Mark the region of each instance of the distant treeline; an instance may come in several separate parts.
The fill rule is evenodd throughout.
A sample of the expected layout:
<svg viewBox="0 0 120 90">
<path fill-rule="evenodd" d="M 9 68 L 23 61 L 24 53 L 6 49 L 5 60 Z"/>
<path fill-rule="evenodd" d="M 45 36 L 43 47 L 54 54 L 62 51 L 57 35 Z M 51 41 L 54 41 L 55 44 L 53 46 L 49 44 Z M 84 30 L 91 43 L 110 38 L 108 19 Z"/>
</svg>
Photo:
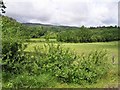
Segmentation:
<svg viewBox="0 0 120 90">
<path fill-rule="evenodd" d="M 13 36 L 14 35 L 19 36 L 23 38 L 23 37 L 27 39 L 32 38 L 38 38 L 53 39 L 57 39 L 57 41 L 62 42 L 76 42 L 74 43 L 81 42 L 104 42 L 120 40 L 120 37 L 118 35 L 119 31 L 117 26 L 107 26 L 91 27 L 83 27 L 85 26 L 77 27 L 61 26 L 46 25 L 38 24 L 34 25 L 36 24 L 32 24 L 28 23 L 30 24 L 25 23 L 23 24 L 16 22 L 17 21 L 13 19 L 5 16 L 2 16 L 3 25 L 4 27 L 2 28 L 2 32 L 6 34 L 7 34 L 8 32 L 9 36 Z M 18 34 L 20 35 L 16 35 L 16 33 Z M 12 28 L 7 28 L 10 27 Z"/>
<path fill-rule="evenodd" d="M 72 42 L 76 43 L 81 42 L 102 42 L 115 41 L 120 40 L 120 37 L 118 35 L 119 31 L 117 26 L 112 26 L 104 27 L 106 26 L 100 27 L 91 27 L 87 28 L 83 26 L 78 28 L 79 27 L 75 27 L 59 26 L 47 26 L 43 25 L 45 26 L 39 25 L 41 26 L 28 26 L 28 30 L 26 31 L 30 34 L 29 35 L 28 37 L 33 38 L 42 38 L 40 37 L 47 39 L 57 39 L 57 41 L 62 42 Z"/>
<path fill-rule="evenodd" d="M 94 28 L 94 29 L 82 27 L 83 28 L 81 28 L 77 30 L 62 31 L 58 34 L 57 39 L 58 41 L 65 42 L 76 42 L 74 43 L 81 42 L 104 42 L 113 41 L 120 40 L 120 37 L 118 35 L 118 30 L 117 26 L 116 28 L 111 27 L 110 29 L 110 27 L 104 28 Z"/>
</svg>

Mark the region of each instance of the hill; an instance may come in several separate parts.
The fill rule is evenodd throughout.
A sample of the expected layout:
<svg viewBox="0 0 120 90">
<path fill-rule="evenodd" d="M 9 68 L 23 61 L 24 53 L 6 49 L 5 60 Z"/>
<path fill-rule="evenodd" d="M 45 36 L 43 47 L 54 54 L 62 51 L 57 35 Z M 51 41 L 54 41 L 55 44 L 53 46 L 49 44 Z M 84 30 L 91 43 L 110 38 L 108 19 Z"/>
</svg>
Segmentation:
<svg viewBox="0 0 120 90">
<path fill-rule="evenodd" d="M 120 40 L 119 36 L 118 35 L 118 27 L 116 26 L 109 26 L 105 27 L 107 26 L 97 27 L 84 27 L 86 26 L 78 27 L 62 26 L 51 25 L 49 24 L 32 23 L 20 23 L 16 21 L 16 20 L 6 16 L 2 16 L 3 27 L 2 28 L 3 33 L 7 33 L 9 32 L 11 36 L 18 35 L 18 36 L 22 36 L 26 38 L 41 38 L 41 37 L 46 39 L 47 38 L 52 39 L 50 38 L 55 39 L 57 39 L 57 41 L 62 42 L 77 42 L 75 43 L 82 42 L 96 42 L 115 41 Z"/>
</svg>

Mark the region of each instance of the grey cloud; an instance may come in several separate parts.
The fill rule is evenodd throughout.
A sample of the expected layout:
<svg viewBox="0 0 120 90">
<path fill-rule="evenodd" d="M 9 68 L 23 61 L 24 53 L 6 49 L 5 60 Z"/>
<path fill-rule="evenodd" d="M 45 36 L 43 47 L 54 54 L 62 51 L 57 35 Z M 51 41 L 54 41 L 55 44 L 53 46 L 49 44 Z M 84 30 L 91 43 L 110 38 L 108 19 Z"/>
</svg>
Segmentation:
<svg viewBox="0 0 120 90">
<path fill-rule="evenodd" d="M 103 21 L 101 21 L 105 24 L 116 24 L 117 22 L 114 18 L 111 18 L 107 19 Z"/>
<path fill-rule="evenodd" d="M 27 22 L 32 19 L 36 19 L 44 22 L 45 21 L 49 21 L 51 15 L 49 15 L 49 13 L 43 9 L 44 10 L 36 10 L 36 7 L 35 9 L 32 3 L 33 2 L 11 2 L 9 3 L 8 3 L 7 7 L 7 11 L 6 15 L 14 18 L 21 22 Z"/>
<path fill-rule="evenodd" d="M 30 1 L 26 0 L 20 1 L 14 0 L 10 2 L 9 0 L 5 0 L 6 2 L 7 7 L 6 12 L 7 12 L 6 15 L 14 18 L 21 22 L 33 22 L 54 24 L 61 25 L 72 25 L 79 26 L 84 25 L 88 26 L 105 25 L 109 25 L 113 24 L 113 25 L 117 24 L 117 14 L 118 16 L 117 9 L 117 1 L 119 0 L 102 0 L 99 2 L 95 0 L 28 0 Z"/>
</svg>

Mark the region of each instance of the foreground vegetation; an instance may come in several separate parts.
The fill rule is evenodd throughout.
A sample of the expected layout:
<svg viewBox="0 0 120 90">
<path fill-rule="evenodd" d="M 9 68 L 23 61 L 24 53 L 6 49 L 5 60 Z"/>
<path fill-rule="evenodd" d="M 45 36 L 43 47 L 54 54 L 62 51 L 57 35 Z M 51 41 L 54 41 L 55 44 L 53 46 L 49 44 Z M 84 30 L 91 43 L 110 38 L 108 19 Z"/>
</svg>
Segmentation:
<svg viewBox="0 0 120 90">
<path fill-rule="evenodd" d="M 117 50 L 116 45 L 117 47 L 117 42 L 113 42 L 104 44 L 100 43 L 92 43 L 92 46 L 95 48 L 102 47 L 101 49 L 103 48 L 110 51 L 109 55 L 106 56 L 106 53 L 108 52 L 95 52 L 89 53 L 92 51 L 86 50 L 84 48 L 80 48 L 78 47 L 85 43 L 79 44 L 75 44 L 73 45 L 65 43 L 65 45 L 63 42 L 63 46 L 61 46 L 72 48 L 70 49 L 76 48 L 75 53 L 72 54 L 70 51 L 65 51 L 68 50 L 64 48 L 64 49 L 60 47 L 59 45 L 47 44 L 46 43 L 44 47 L 44 43 L 33 43 L 32 41 L 31 45 L 29 42 L 28 47 L 25 51 L 30 52 L 35 52 L 35 53 L 29 56 L 29 61 L 24 60 L 26 61 L 23 61 L 21 69 L 23 70 L 22 74 L 16 75 L 17 76 L 11 75 L 11 79 L 9 78 L 7 78 L 11 81 L 5 83 L 5 87 L 27 87 L 31 88 L 40 87 L 80 87 L 78 88 L 87 87 L 93 87 L 91 88 L 98 87 L 109 87 L 114 86 L 112 87 L 117 87 L 117 56 Z M 66 73 L 72 73 L 71 69 L 76 74 L 72 76 L 77 76 L 77 72 L 79 75 L 79 73 L 83 74 L 84 78 L 84 79 L 79 81 L 83 83 L 70 82 L 66 75 L 69 75 Z M 95 74 L 96 72 L 97 76 L 102 76 L 97 73 L 103 73 L 104 71 L 108 72 L 105 74 L 104 73 L 102 78 L 99 78 L 95 76 L 94 77 L 92 76 L 94 71 Z M 112 59 L 112 57 L 108 57 L 113 53 L 115 54 L 115 62 L 116 64 L 113 64 Z M 82 66 L 84 71 L 79 72 L 77 68 L 81 68 Z M 70 59 L 72 59 L 72 60 L 73 66 L 67 63 L 70 63 L 71 60 Z M 99 60 L 98 61 L 96 64 L 92 62 L 95 60 Z M 90 71 L 89 71 L 84 68 L 88 68 L 89 66 Z M 92 77 L 90 78 L 88 78 L 86 81 L 85 76 L 88 77 Z M 82 46 L 85 47 L 90 46 L 90 44 L 85 45 L 87 46 Z M 79 49 L 83 49 L 85 50 L 80 52 Z M 84 54 L 82 54 L 83 52 L 88 52 L 87 56 L 86 53 Z M 89 83 L 89 79 L 91 80 L 93 79 L 93 81 Z M 37 46 L 41 46 L 35 49 L 33 49 Z M 111 47 L 107 47 L 107 45 L 111 45 Z M 22 66 L 24 66 L 23 62 L 25 62 L 25 67 Z M 104 70 L 99 72 L 98 70 Z M 82 78 L 82 75 L 78 76 Z M 47 82 L 50 80 L 51 83 Z M 92 72 L 91 74 L 87 74 L 88 73 L 89 73 Z M 25 71 L 29 71 L 29 73 L 27 72 Z M 43 86 L 39 85 L 42 84 Z M 91 50 L 93 48 L 89 49 Z M 101 55 L 105 55 L 105 56 L 103 56 Z M 66 60 L 70 60 L 70 61 L 68 61 Z M 75 78 L 78 79 L 78 77 Z M 107 58 L 108 58 L 108 62 L 107 59 Z M 81 65 L 86 65 L 84 66 Z M 43 68 L 40 67 L 45 67 Z M 110 69 L 108 70 L 105 69 Z M 70 70 L 71 72 L 68 71 Z M 95 77 L 96 77 L 96 80 L 95 79 Z M 106 78 L 103 77 L 108 77 Z M 41 81 L 38 80 L 40 79 Z M 32 83 L 35 82 L 34 84 Z M 12 85 L 10 86 L 7 85 Z M 90 58 L 91 56 L 91 60 Z M 91 66 L 91 70 L 90 68 Z"/>
<path fill-rule="evenodd" d="M 100 39 L 103 40 L 101 32 L 104 33 L 105 31 L 104 39 L 105 41 L 119 40 L 116 33 L 118 32 L 116 27 L 112 28 L 113 29 L 109 31 L 105 29 L 100 31 L 96 30 L 88 30 L 84 27 L 78 28 L 68 28 L 71 29 L 68 34 L 65 27 L 58 27 L 34 26 L 26 26 L 17 22 L 11 18 L 5 17 L 6 16 L 1 16 L 3 21 L 2 28 L 3 35 L 2 36 L 2 64 L 3 70 L 2 68 L 3 78 L 3 87 L 8 88 L 31 88 L 52 87 L 70 87 L 72 84 L 72 87 L 93 87 L 93 85 L 96 85 L 96 87 L 110 87 L 102 84 L 98 84 L 101 82 L 106 83 L 113 83 L 117 87 L 116 83 L 117 81 L 117 49 L 117 42 L 107 43 L 105 44 L 101 43 L 91 43 L 93 44 L 87 43 L 89 44 L 81 43 L 76 44 L 74 43 L 63 43 L 63 45 L 62 45 L 57 41 L 65 42 L 75 42 L 76 38 L 74 39 L 69 39 L 73 36 L 72 35 L 76 35 L 76 33 L 80 32 L 82 36 L 78 37 L 76 36 L 78 40 L 77 42 L 81 42 L 80 40 L 83 42 L 93 42 L 92 39 L 89 41 L 87 37 L 89 32 L 94 32 L 92 33 L 93 35 L 95 31 L 98 34 Z M 30 39 L 30 38 L 34 38 L 36 37 L 43 38 L 43 41 L 37 39 L 37 43 L 36 40 L 32 39 L 32 43 Z M 98 49 L 101 44 L 104 46 L 101 50 L 96 50 Z M 116 54 L 112 56 L 111 57 L 109 50 Z M 66 38 L 62 41 L 64 39 L 61 38 L 67 37 L 65 36 L 70 35 L 66 40 Z M 97 46 L 99 47 L 95 50 L 92 49 L 96 46 Z M 93 50 L 88 52 L 89 51 L 85 50 L 89 48 Z M 110 34 L 111 39 L 109 40 L 108 39 Z M 75 52 L 72 50 L 76 48 Z M 106 82 L 105 78 L 108 77 Z M 107 51 L 102 49 L 108 49 Z M 115 28 L 117 30 L 112 30 Z M 81 30 L 76 30 L 76 29 L 80 29 Z M 52 42 L 51 40 L 50 38 L 52 38 Z M 78 50 L 81 49 L 81 51 Z M 60 30 L 63 29 L 65 30 Z M 97 38 L 96 41 L 98 40 Z"/>
</svg>

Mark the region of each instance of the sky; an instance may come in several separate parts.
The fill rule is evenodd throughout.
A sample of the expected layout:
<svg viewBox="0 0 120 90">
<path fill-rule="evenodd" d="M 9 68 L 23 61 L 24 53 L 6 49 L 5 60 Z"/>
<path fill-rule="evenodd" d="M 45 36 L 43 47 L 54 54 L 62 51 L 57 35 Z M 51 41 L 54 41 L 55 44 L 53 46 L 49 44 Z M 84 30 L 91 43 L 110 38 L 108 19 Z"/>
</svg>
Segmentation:
<svg viewBox="0 0 120 90">
<path fill-rule="evenodd" d="M 74 26 L 78 26 L 78 27 L 83 25 L 86 26 L 104 26 L 117 25 L 118 23 L 118 4 L 119 0 L 4 0 L 6 7 L 6 15 L 13 18 L 22 23 L 35 23 L 48 24 L 57 25 Z"/>
</svg>

